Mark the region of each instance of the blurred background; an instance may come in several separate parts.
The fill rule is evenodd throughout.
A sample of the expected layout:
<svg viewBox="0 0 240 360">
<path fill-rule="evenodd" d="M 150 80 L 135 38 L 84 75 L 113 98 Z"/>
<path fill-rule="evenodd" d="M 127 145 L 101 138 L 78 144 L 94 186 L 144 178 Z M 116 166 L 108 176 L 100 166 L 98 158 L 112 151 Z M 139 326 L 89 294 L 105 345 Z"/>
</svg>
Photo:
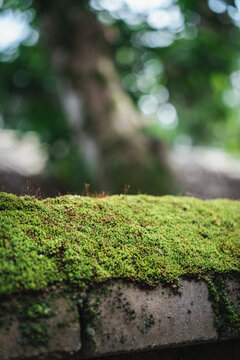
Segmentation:
<svg viewBox="0 0 240 360">
<path fill-rule="evenodd" d="M 20 194 L 34 194 L 42 197 L 68 193 L 104 192 L 109 193 L 185 194 L 208 198 L 223 197 L 240 198 L 240 0 L 57 0 L 0 0 L 0 190 Z"/>
</svg>

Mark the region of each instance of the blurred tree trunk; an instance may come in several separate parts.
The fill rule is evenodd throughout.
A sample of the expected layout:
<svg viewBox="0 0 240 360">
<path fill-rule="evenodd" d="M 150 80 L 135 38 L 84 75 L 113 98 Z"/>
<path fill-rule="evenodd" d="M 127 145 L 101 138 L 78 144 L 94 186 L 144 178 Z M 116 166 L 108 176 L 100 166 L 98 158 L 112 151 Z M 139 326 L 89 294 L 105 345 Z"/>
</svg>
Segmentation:
<svg viewBox="0 0 240 360">
<path fill-rule="evenodd" d="M 124 185 L 130 185 L 130 192 L 146 191 L 146 189 L 151 189 L 151 193 L 159 194 L 169 191 L 169 181 L 165 163 L 164 147 L 160 142 L 151 140 L 140 130 L 144 120 L 135 108 L 131 100 L 122 88 L 117 74 L 111 59 L 108 40 L 110 29 L 105 29 L 97 20 L 93 14 L 87 11 L 83 7 L 71 5 L 66 1 L 55 2 L 51 1 L 42 1 L 40 10 L 42 14 L 42 31 L 47 42 L 53 68 L 59 78 L 59 94 L 61 103 L 64 107 L 76 142 L 82 155 L 86 160 L 89 166 L 93 183 L 97 184 L 99 189 L 122 192 Z"/>
</svg>

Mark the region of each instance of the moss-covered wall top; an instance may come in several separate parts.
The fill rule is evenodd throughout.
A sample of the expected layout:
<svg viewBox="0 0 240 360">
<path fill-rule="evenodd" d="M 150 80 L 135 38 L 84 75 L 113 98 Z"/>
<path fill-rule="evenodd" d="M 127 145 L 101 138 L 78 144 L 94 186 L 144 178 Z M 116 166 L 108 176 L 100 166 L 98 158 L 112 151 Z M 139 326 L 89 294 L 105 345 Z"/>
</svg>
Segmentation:
<svg viewBox="0 0 240 360">
<path fill-rule="evenodd" d="M 98 198 L 75 196 L 66 196 L 53 199 L 39 200 L 33 197 L 18 197 L 10 194 L 0 193 L 0 294 L 9 294 L 27 290 L 40 290 L 50 285 L 82 287 L 93 282 L 102 282 L 111 278 L 129 279 L 146 284 L 154 285 L 160 281 L 175 283 L 180 276 L 203 276 L 214 273 L 227 273 L 240 272 L 240 201 L 222 200 L 203 201 L 192 197 L 156 197 L 144 195 L 132 196 L 123 195 Z"/>
</svg>

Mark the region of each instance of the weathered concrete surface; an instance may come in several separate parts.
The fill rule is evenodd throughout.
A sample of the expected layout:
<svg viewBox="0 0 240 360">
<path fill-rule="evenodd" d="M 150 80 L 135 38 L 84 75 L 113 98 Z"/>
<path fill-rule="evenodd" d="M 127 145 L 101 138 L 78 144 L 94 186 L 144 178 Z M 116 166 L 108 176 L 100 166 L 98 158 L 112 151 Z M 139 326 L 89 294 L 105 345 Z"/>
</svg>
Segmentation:
<svg viewBox="0 0 240 360">
<path fill-rule="evenodd" d="M 0 320 L 0 360 L 41 359 L 52 360 L 57 358 L 63 360 L 96 358 L 111 355 L 116 357 L 127 356 L 131 357 L 132 352 L 136 354 L 136 359 L 140 358 L 138 354 L 148 351 L 162 358 L 165 349 L 182 347 L 186 349 L 191 345 L 208 343 L 231 339 L 233 334 L 225 332 L 219 336 L 215 326 L 215 314 L 213 310 L 213 304 L 209 299 L 209 292 L 207 284 L 203 281 L 189 281 L 181 279 L 178 291 L 159 285 L 153 289 L 140 287 L 132 283 L 117 280 L 102 284 L 83 293 L 79 292 L 70 295 L 57 292 L 44 295 L 19 297 L 1 303 Z M 238 279 L 227 279 L 225 286 L 225 293 L 230 301 L 240 313 L 239 294 L 240 284 Z M 166 355 L 166 359 L 186 358 L 177 356 Z M 174 354 L 183 354 L 179 349 Z"/>
<path fill-rule="evenodd" d="M 240 280 L 237 281 L 237 279 L 227 279 L 226 284 L 226 293 L 229 299 L 233 304 L 238 312 L 238 313 L 240 317 Z"/>
<path fill-rule="evenodd" d="M 179 294 L 174 294 L 172 290 L 161 285 L 152 290 L 141 289 L 133 284 L 125 284 L 121 282 L 114 283 L 92 292 L 89 302 L 89 307 L 87 315 L 88 320 L 86 336 L 89 338 L 85 348 L 86 355 L 90 357 L 107 354 L 112 354 L 118 352 L 136 351 L 208 341 L 212 341 L 217 339 L 217 333 L 214 324 L 214 314 L 208 296 L 208 290 L 207 285 L 203 282 L 181 280 Z"/>
<path fill-rule="evenodd" d="M 40 357 L 52 354 L 64 353 L 67 354 L 77 352 L 81 348 L 80 337 L 80 326 L 77 308 L 73 301 L 67 296 L 61 297 L 54 295 L 54 297 L 41 297 L 36 299 L 26 298 L 26 302 L 24 305 L 24 300 L 15 299 L 8 302 L 1 303 L 0 349 L 0 359 L 5 360 L 34 357 Z M 51 308 L 45 304 L 51 304 Z M 34 302 L 31 304 L 31 299 Z"/>
</svg>

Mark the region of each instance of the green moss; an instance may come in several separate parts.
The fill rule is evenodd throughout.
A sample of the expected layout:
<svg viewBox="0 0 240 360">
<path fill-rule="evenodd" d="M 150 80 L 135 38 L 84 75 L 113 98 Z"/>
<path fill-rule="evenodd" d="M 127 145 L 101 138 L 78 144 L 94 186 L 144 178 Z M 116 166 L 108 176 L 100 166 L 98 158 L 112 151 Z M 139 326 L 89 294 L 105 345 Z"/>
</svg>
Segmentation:
<svg viewBox="0 0 240 360">
<path fill-rule="evenodd" d="M 50 301 L 42 297 L 32 298 L 27 299 L 29 298 L 24 297 L 20 303 L 20 305 L 18 311 L 18 317 L 20 321 L 28 320 L 29 321 L 33 321 L 40 318 L 46 318 L 51 317 L 54 313 L 51 306 Z"/>
<path fill-rule="evenodd" d="M 48 333 L 48 324 L 46 320 L 42 320 L 36 323 L 23 323 L 20 325 L 21 337 L 22 335 L 21 341 L 23 345 L 28 344 L 32 346 L 47 345 L 50 339 L 50 337 Z"/>
<path fill-rule="evenodd" d="M 155 322 L 154 318 L 152 314 L 151 314 L 145 318 L 144 318 L 141 328 L 139 325 L 138 327 L 139 331 L 143 334 L 147 333 L 151 327 L 155 324 Z"/>
<path fill-rule="evenodd" d="M 225 276 L 221 276 L 217 275 L 218 276 L 206 276 L 205 279 L 207 281 L 208 285 L 210 299 L 213 304 L 213 308 L 215 315 L 215 326 L 217 330 L 220 337 L 223 337 L 231 335 L 235 336 L 240 334 L 240 322 L 239 309 L 236 308 L 227 295 L 226 288 L 226 280 Z"/>
<path fill-rule="evenodd" d="M 51 284 L 77 286 L 81 287 L 94 282 L 101 282 L 113 278 L 129 279 L 153 286 L 160 281 L 169 282 L 175 281 L 181 276 L 201 276 L 212 273 L 225 274 L 240 271 L 240 201 L 220 200 L 204 201 L 189 197 L 156 197 L 144 195 L 134 196 L 121 195 L 102 198 L 95 198 L 75 196 L 66 196 L 53 199 L 38 200 L 33 197 L 18 197 L 10 194 L 0 193 L 0 294 L 18 293 L 24 290 L 40 290 Z"/>
<path fill-rule="evenodd" d="M 21 299 L 16 310 L 16 314 L 19 320 L 19 327 L 21 335 L 21 344 L 29 344 L 32 346 L 47 345 L 50 338 L 50 336 L 48 331 L 49 327 L 48 320 L 54 313 L 49 300 L 43 297 L 25 297 Z"/>
</svg>

